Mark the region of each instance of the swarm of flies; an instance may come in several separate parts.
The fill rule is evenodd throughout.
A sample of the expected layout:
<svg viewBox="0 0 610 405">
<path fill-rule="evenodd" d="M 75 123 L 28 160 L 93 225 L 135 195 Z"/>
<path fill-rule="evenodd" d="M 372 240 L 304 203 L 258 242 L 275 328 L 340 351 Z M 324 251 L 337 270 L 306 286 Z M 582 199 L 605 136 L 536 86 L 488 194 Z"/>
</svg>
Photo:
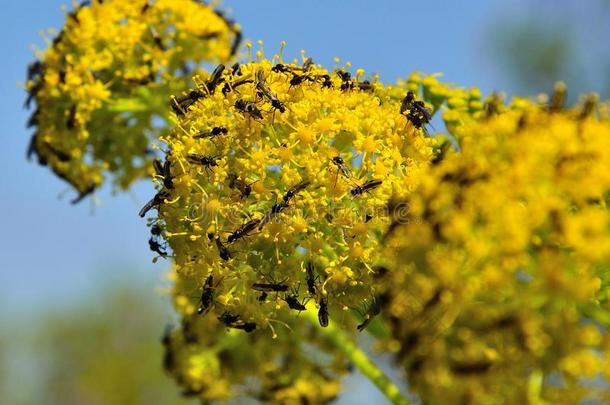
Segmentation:
<svg viewBox="0 0 610 405">
<path fill-rule="evenodd" d="M 285 293 L 282 299 L 288 304 L 289 308 L 294 310 L 301 311 L 306 309 L 305 305 L 299 301 L 299 297 L 298 288 L 290 290 L 290 286 L 282 282 L 280 283 L 254 283 L 251 288 L 255 291 L 261 292 L 261 296 L 259 297 L 259 301 L 265 301 L 269 293 Z"/>
<path fill-rule="evenodd" d="M 409 91 L 402 101 L 400 109 L 400 114 L 405 115 L 408 121 L 417 129 L 424 129 L 426 132 L 425 125 L 429 124 L 432 117 L 430 109 L 428 109 L 423 101 L 415 100 L 415 96 L 413 92 Z"/>
<path fill-rule="evenodd" d="M 292 75 L 289 81 L 290 87 L 298 86 L 306 82 L 313 83 L 319 83 L 324 88 L 331 88 L 335 87 L 329 74 L 316 75 L 310 72 L 311 68 L 314 64 L 312 59 L 308 58 L 303 64 L 303 66 L 285 65 L 287 64 L 278 63 L 271 68 L 272 72 Z"/>
</svg>

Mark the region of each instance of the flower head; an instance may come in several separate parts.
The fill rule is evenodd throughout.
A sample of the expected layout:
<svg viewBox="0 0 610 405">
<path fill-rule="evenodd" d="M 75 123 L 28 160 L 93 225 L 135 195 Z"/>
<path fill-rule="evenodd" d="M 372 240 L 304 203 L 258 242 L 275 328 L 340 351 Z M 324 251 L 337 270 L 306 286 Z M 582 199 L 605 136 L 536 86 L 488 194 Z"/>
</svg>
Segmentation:
<svg viewBox="0 0 610 405">
<path fill-rule="evenodd" d="M 135 180 L 148 174 L 153 153 L 149 145 L 160 133 L 167 115 L 163 107 L 171 94 L 179 94 L 188 84 L 192 68 L 202 62 L 218 63 L 232 58 L 241 37 L 238 27 L 212 8 L 193 0 L 125 1 L 109 0 L 83 4 L 68 14 L 65 25 L 46 51 L 40 53 L 40 60 L 30 65 L 26 87 L 29 93 L 27 107 L 33 100 L 37 104 L 28 125 L 35 128 L 28 154 L 36 154 L 40 163 L 48 165 L 57 175 L 72 185 L 79 193 L 79 199 L 102 184 L 105 173 L 111 173 L 116 186 L 126 188 Z"/>
<path fill-rule="evenodd" d="M 158 208 L 158 223 L 172 251 L 177 267 L 176 295 L 202 285 L 209 276 L 218 281 L 213 311 L 217 317 L 225 312 L 235 313 L 262 328 L 282 313 L 297 316 L 306 301 L 313 300 L 318 304 L 322 323 L 328 318 L 354 326 L 354 321 L 343 315 L 348 310 L 363 309 L 363 303 L 371 303 L 375 294 L 374 265 L 381 258 L 380 235 L 387 219 L 386 207 L 389 196 L 406 197 L 418 180 L 418 173 L 435 155 L 436 139 L 426 136 L 424 128 L 410 121 L 408 115 L 411 108 L 428 111 L 423 102 L 404 107 L 405 92 L 355 77 L 345 70 L 329 71 L 306 59 L 303 64 L 278 62 L 262 59 L 230 68 L 219 67 L 210 77 L 198 79 L 198 88 L 190 92 L 194 100 L 176 104 L 177 128 L 163 140 L 168 144 L 167 171 L 153 205 Z"/>
<path fill-rule="evenodd" d="M 482 403 L 513 402 L 525 398 L 534 383 L 548 395 L 555 390 L 581 397 L 564 399 L 566 403 L 579 402 L 591 390 L 569 391 L 570 385 L 556 386 L 542 379 L 554 373 L 567 381 L 595 376 L 607 368 L 607 307 L 610 248 L 610 216 L 607 208 L 610 186 L 607 164 L 610 160 L 610 122 L 585 102 L 569 110 L 552 103 L 541 105 L 519 98 L 506 107 L 498 97 L 491 97 L 483 110 L 461 120 L 454 133 L 460 141 L 461 153 L 449 151 L 442 158 L 420 172 L 420 185 L 403 203 L 409 208 L 395 216 L 386 234 L 384 270 L 379 277 L 379 288 L 384 318 L 389 320 L 394 340 L 391 344 L 407 371 L 410 385 L 430 403 L 457 402 L 473 397 Z"/>
</svg>

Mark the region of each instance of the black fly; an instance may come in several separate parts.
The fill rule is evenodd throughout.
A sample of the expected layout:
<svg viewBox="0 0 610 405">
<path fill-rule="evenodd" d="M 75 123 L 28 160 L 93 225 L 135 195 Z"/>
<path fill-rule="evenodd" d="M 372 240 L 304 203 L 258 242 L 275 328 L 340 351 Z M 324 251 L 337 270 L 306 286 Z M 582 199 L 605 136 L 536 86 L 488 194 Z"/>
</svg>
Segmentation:
<svg viewBox="0 0 610 405">
<path fill-rule="evenodd" d="M 237 111 L 241 112 L 242 114 L 246 114 L 256 119 L 263 119 L 262 113 L 255 104 L 254 102 L 250 101 L 246 101 L 242 99 L 238 99 L 234 105 Z"/>
<path fill-rule="evenodd" d="M 228 132 L 227 128 L 220 126 L 215 126 L 210 130 L 198 132 L 197 134 L 193 135 L 194 140 L 195 139 L 202 139 L 209 138 L 211 139 L 228 133 Z"/>
<path fill-rule="evenodd" d="M 222 92 L 225 96 L 230 92 L 238 87 L 243 85 L 246 84 L 255 82 L 253 80 L 246 77 L 247 78 L 242 78 L 231 83 L 227 82 L 225 84 L 223 87 Z"/>
<path fill-rule="evenodd" d="M 257 291 L 270 292 L 286 292 L 289 290 L 289 286 L 285 284 L 281 283 L 254 283 L 251 288 Z"/>
<path fill-rule="evenodd" d="M 364 330 L 373 319 L 376 316 L 381 312 L 381 306 L 380 299 L 374 296 L 372 303 L 368 308 L 365 315 L 362 323 L 357 326 L 357 330 L 360 331 Z"/>
<path fill-rule="evenodd" d="M 209 156 L 194 154 L 190 154 L 186 157 L 190 162 L 195 164 L 202 165 L 208 174 L 212 171 L 212 168 L 218 166 L 217 159 L 218 161 L 219 156 Z"/>
<path fill-rule="evenodd" d="M 319 301 L 318 319 L 319 321 L 320 326 L 325 327 L 327 327 L 329 323 L 328 309 L 328 305 L 327 298 L 325 297 L 321 297 Z"/>
<path fill-rule="evenodd" d="M 139 215 L 139 216 L 143 218 L 149 210 L 162 204 L 166 198 L 167 198 L 171 195 L 167 192 L 168 191 L 162 190 L 158 192 L 157 192 L 153 198 L 140 210 Z"/>
<path fill-rule="evenodd" d="M 217 319 L 226 326 L 231 328 L 243 330 L 249 333 L 256 329 L 256 324 L 252 322 L 245 322 L 241 320 L 239 315 L 227 312 L 223 312 Z"/>
<path fill-rule="evenodd" d="M 304 190 L 306 187 L 310 185 L 310 181 L 306 180 L 304 180 L 293 187 L 289 189 L 283 197 L 283 200 L 287 205 L 291 199 L 295 197 L 297 193 Z"/>
<path fill-rule="evenodd" d="M 316 296 L 315 274 L 315 270 L 314 265 L 311 261 L 308 261 L 306 265 L 306 279 L 308 291 L 309 295 L 312 297 Z"/>
<path fill-rule="evenodd" d="M 415 128 L 420 129 L 424 128 L 425 131 L 424 126 L 429 123 L 432 118 L 431 111 L 426 107 L 424 101 L 415 101 L 415 96 L 413 92 L 409 91 L 402 101 L 400 109 L 400 113 L 406 116 L 409 122 L 411 122 Z"/>
<path fill-rule="evenodd" d="M 273 217 L 281 212 L 285 209 L 289 207 L 290 200 L 294 198 L 299 192 L 303 190 L 310 185 L 310 181 L 305 180 L 291 188 L 287 191 L 280 202 L 276 202 L 272 207 L 270 211 L 260 220 L 258 229 L 261 230 L 265 224 L 271 221 Z"/>
<path fill-rule="evenodd" d="M 225 68 L 224 64 L 219 64 L 215 69 L 210 76 L 210 77 L 206 84 L 206 87 L 209 93 L 210 94 L 214 94 L 215 89 L 219 83 L 223 80 L 222 78 L 222 74 Z"/>
<path fill-rule="evenodd" d="M 149 242 L 149 247 L 151 251 L 155 252 L 161 256 L 161 257 L 165 257 L 167 256 L 167 252 L 165 251 L 163 247 L 154 237 L 150 237 Z"/>
<path fill-rule="evenodd" d="M 362 82 L 360 82 L 357 84 L 359 89 L 362 91 L 366 91 L 373 92 L 375 89 L 374 85 L 370 82 L 370 81 L 366 80 Z"/>
<path fill-rule="evenodd" d="M 307 309 L 303 302 L 302 304 L 299 300 L 298 292 L 298 288 L 288 294 L 284 297 L 284 301 L 288 304 L 289 308 L 295 310 L 299 311 L 303 311 Z"/>
<path fill-rule="evenodd" d="M 259 95 L 267 99 L 271 104 L 273 108 L 279 110 L 281 114 L 285 112 L 285 106 L 276 96 L 272 94 L 269 88 L 265 85 L 264 80 L 264 73 L 262 69 L 257 72 L 257 77 L 256 88 Z"/>
<path fill-rule="evenodd" d="M 355 197 L 361 195 L 366 192 L 376 188 L 380 186 L 383 182 L 380 180 L 367 180 L 363 185 L 359 185 L 355 187 L 350 190 L 351 195 Z"/>
<path fill-rule="evenodd" d="M 296 310 L 298 311 L 302 311 L 306 310 L 306 306 L 299 301 L 297 295 L 287 295 L 284 299 L 288 305 L 290 309 Z"/>
<path fill-rule="evenodd" d="M 260 222 L 260 219 L 253 219 L 243 225 L 228 236 L 227 241 L 228 243 L 232 243 L 237 240 L 245 237 L 257 227 Z"/>
<path fill-rule="evenodd" d="M 224 245 L 219 237 L 217 237 L 213 234 L 208 234 L 209 239 L 214 241 L 219 252 L 219 255 L 221 259 L 227 261 L 231 259 L 232 255 L 228 248 Z"/>
<path fill-rule="evenodd" d="M 338 172 L 340 172 L 344 177 L 349 179 L 351 176 L 351 172 L 350 170 L 345 163 L 344 159 L 340 156 L 336 156 L 331 159 L 331 160 L 334 165 L 337 166 Z"/>
<path fill-rule="evenodd" d="M 354 83 L 351 78 L 351 74 L 350 73 L 343 70 L 339 70 L 335 73 L 338 75 L 342 82 L 340 89 L 341 91 L 345 91 L 352 90 L 354 87 Z"/>
<path fill-rule="evenodd" d="M 231 189 L 235 189 L 239 191 L 242 199 L 246 198 L 251 194 L 252 190 L 252 184 L 256 183 L 258 180 L 251 183 L 247 183 L 243 180 L 239 178 L 236 174 L 230 173 L 228 176 L 228 185 Z"/>
<path fill-rule="evenodd" d="M 153 160 L 153 165 L 158 176 L 163 177 L 163 184 L 165 188 L 170 189 L 174 188 L 173 182 L 173 178 L 170 170 L 171 166 L 171 162 L 166 158 L 163 164 L 158 160 Z"/>
<path fill-rule="evenodd" d="M 214 297 L 214 288 L 213 284 L 214 280 L 212 275 L 209 275 L 206 280 L 202 288 L 202 292 L 200 300 L 200 304 L 198 308 L 197 313 L 200 315 L 207 313 L 213 303 Z"/>
<path fill-rule="evenodd" d="M 206 95 L 201 91 L 196 89 L 191 91 L 186 95 L 172 98 L 170 105 L 172 109 L 176 115 L 181 116 L 185 115 L 188 110 L 188 108 L 200 99 Z"/>
</svg>

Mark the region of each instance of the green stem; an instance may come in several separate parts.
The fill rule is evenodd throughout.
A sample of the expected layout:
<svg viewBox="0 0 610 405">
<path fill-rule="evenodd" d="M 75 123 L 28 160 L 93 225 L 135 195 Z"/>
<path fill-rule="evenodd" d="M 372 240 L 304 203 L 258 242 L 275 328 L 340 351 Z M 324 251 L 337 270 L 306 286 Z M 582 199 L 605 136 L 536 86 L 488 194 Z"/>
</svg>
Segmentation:
<svg viewBox="0 0 610 405">
<path fill-rule="evenodd" d="M 308 309 L 304 313 L 306 318 L 319 329 L 319 332 L 324 336 L 356 367 L 382 392 L 391 403 L 399 405 L 410 405 L 413 403 L 402 395 L 399 389 L 384 373 L 381 369 L 377 367 L 364 351 L 359 348 L 348 335 L 331 323 L 325 329 L 319 325 L 317 314 L 314 305 L 308 305 Z"/>
</svg>

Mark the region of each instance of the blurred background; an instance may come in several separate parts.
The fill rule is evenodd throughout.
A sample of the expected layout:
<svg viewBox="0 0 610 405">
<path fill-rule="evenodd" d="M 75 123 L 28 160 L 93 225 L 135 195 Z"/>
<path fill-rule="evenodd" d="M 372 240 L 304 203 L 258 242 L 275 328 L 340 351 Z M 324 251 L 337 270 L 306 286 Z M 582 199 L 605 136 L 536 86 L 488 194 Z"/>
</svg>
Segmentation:
<svg viewBox="0 0 610 405">
<path fill-rule="evenodd" d="M 0 65 L 0 99 L 2 148 L 0 186 L 0 210 L 2 214 L 0 243 L 0 404 L 60 403 L 65 404 L 185 404 L 173 382 L 162 374 L 159 338 L 166 323 L 172 321 L 172 312 L 164 293 L 167 262 L 152 263 L 153 254 L 147 248 L 148 229 L 136 213 L 153 192 L 149 183 L 139 183 L 131 193 L 114 196 L 106 189 L 75 207 L 68 204 L 72 192 L 47 170 L 24 158 L 30 134 L 24 129 L 29 113 L 21 108 L 26 95 L 19 84 L 24 82 L 26 65 L 33 60 L 33 46 L 44 47 L 40 33 L 50 27 L 60 29 L 65 19 L 61 0 L 31 0 L 26 3 L 1 0 L 0 41 L 4 59 Z M 319 63 L 332 68 L 334 56 L 366 70 L 367 74 L 378 73 L 382 82 L 391 83 L 415 70 L 444 73 L 444 80 L 464 86 L 479 86 L 485 94 L 495 90 L 508 94 L 532 95 L 550 91 L 556 79 L 566 81 L 571 102 L 579 93 L 596 90 L 605 99 L 610 93 L 610 55 L 606 39 L 610 33 L 610 0 L 533 0 L 527 1 L 473 0 L 466 2 L 422 1 L 397 1 L 305 2 L 225 0 L 221 7 L 241 24 L 246 38 L 263 41 L 267 57 L 276 53 L 282 40 L 287 41 L 286 56 L 297 57 L 302 48 Z M 345 382 L 346 393 L 338 403 L 385 403 L 370 384 L 355 374 Z"/>
</svg>

